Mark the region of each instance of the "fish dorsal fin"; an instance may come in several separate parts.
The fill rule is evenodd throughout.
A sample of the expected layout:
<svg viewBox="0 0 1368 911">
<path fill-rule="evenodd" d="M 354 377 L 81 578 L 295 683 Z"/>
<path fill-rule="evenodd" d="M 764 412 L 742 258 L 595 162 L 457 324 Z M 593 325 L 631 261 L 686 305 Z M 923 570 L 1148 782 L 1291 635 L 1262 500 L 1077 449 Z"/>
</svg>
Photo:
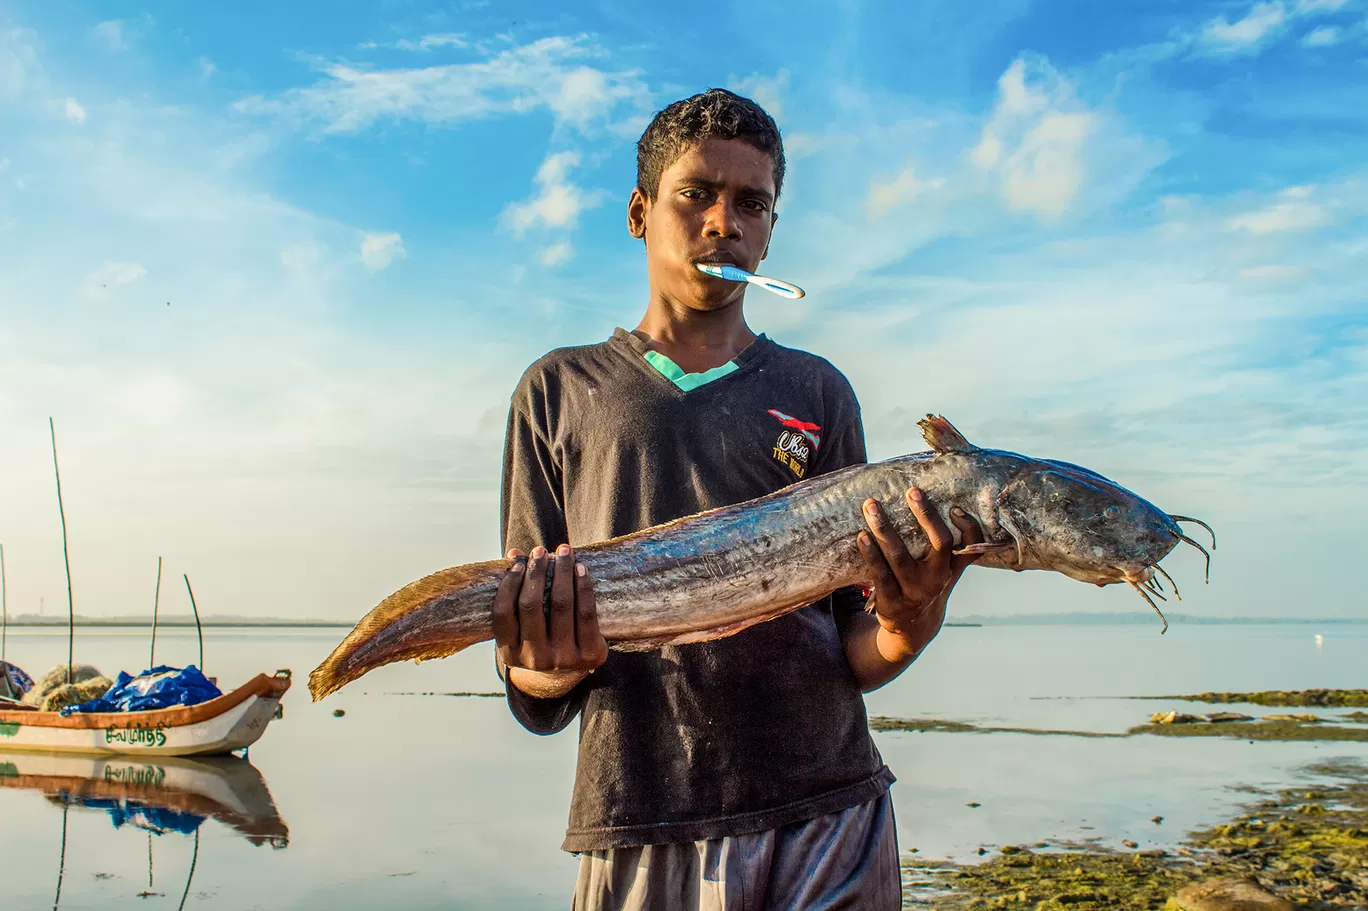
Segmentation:
<svg viewBox="0 0 1368 911">
<path fill-rule="evenodd" d="M 937 453 L 967 453 L 975 451 L 979 448 L 968 442 L 952 424 L 942 416 L 929 414 L 918 422 L 926 442 Z"/>
</svg>

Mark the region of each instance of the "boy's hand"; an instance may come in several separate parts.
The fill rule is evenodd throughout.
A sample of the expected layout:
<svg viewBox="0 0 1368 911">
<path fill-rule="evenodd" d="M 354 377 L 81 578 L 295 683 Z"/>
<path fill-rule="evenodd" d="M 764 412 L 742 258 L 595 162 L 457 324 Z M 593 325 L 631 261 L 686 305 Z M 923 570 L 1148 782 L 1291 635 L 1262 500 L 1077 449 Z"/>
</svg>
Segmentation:
<svg viewBox="0 0 1368 911">
<path fill-rule="evenodd" d="M 598 627 L 593 583 L 584 564 L 575 562 L 571 547 L 562 545 L 553 556 L 540 546 L 533 549 L 530 557 L 515 549 L 507 554 L 513 565 L 505 574 L 495 595 L 493 614 L 495 639 L 500 661 L 508 668 L 509 679 L 517 688 L 535 697 L 552 698 L 565 694 L 607 660 L 608 646 Z M 549 613 L 544 607 L 545 579 L 554 562 Z"/>
<path fill-rule="evenodd" d="M 930 550 L 923 560 L 915 560 L 877 501 L 871 498 L 864 503 L 864 512 L 870 531 L 859 533 L 858 545 L 873 587 L 871 603 L 883 632 L 880 651 L 888 658 L 911 660 L 937 635 L 945 618 L 949 594 L 965 569 L 977 559 L 979 555 L 955 555 L 952 534 L 920 489 L 913 487 L 907 493 L 908 504 L 930 542 Z M 951 512 L 952 520 L 961 532 L 961 545 L 981 543 L 984 535 L 976 522 L 956 506 Z M 885 644 L 894 647 L 885 651 Z"/>
</svg>

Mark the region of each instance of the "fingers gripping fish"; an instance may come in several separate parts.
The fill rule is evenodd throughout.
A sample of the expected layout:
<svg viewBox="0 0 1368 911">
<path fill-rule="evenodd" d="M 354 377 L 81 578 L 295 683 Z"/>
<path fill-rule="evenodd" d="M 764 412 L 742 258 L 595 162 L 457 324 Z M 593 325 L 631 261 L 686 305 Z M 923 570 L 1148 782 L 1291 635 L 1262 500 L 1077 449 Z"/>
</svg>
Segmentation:
<svg viewBox="0 0 1368 911">
<path fill-rule="evenodd" d="M 981 554 L 976 565 L 1015 570 L 1051 570 L 1098 586 L 1123 583 L 1136 590 L 1163 617 L 1151 596 L 1165 599 L 1156 573 L 1178 589 L 1158 564 L 1180 541 L 1194 546 L 1210 560 L 1209 552 L 1182 532 L 1178 521 L 1202 522 L 1169 514 L 1101 475 L 1073 464 L 973 446 L 943 417 L 929 415 L 919 423 L 931 451 L 848 468 L 803 481 L 763 497 L 695 515 L 575 550 L 594 580 L 600 629 L 614 650 L 635 651 L 722 638 L 809 604 L 836 590 L 865 582 L 855 536 L 866 526 L 860 507 L 869 496 L 878 500 L 916 558 L 924 557 L 930 545 L 902 495 L 912 485 L 922 489 L 956 537 L 957 552 Z M 310 676 L 310 691 L 318 700 L 379 666 L 403 660 L 441 658 L 493 637 L 492 604 L 507 561 L 497 560 L 444 569 L 399 589 L 368 613 Z M 978 521 L 985 542 L 961 547 L 949 513 L 956 505 Z"/>
</svg>

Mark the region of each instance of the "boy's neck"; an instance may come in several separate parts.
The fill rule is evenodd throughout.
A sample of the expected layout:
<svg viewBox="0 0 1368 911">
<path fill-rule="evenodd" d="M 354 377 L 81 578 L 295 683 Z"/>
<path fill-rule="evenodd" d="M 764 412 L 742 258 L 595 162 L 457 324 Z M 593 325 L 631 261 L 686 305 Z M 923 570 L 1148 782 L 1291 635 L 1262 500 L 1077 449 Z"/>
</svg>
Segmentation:
<svg viewBox="0 0 1368 911">
<path fill-rule="evenodd" d="M 742 299 L 738 298 L 734 303 L 717 310 L 701 311 L 653 298 L 642 320 L 633 332 L 651 348 L 666 356 L 686 373 L 701 373 L 728 363 L 755 341 L 757 336 L 746 324 L 742 308 Z"/>
</svg>

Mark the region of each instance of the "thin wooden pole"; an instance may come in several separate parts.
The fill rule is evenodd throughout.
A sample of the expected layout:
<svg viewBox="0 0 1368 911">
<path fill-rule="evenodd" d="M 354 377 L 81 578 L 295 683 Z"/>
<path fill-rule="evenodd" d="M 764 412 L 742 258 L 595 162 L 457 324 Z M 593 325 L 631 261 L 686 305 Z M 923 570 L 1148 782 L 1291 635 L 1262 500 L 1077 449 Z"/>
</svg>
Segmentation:
<svg viewBox="0 0 1368 911">
<path fill-rule="evenodd" d="M 192 862 L 190 866 L 185 889 L 179 906 L 177 911 L 183 911 L 195 870 L 197 860 L 199 845 L 199 836 L 200 830 L 196 827 L 194 837 L 194 848 L 192 856 Z"/>
<path fill-rule="evenodd" d="M 68 539 L 61 493 L 60 476 L 55 438 L 55 427 L 50 416 L 50 429 L 54 459 L 54 472 L 55 472 L 63 539 L 64 561 L 66 569 L 68 588 L 69 626 L 69 644 L 67 670 L 67 684 L 73 683 L 73 675 L 72 666 L 74 651 L 74 607 L 72 593 L 72 585 L 69 558 Z"/>
<path fill-rule="evenodd" d="M 160 581 L 162 573 L 162 566 L 163 558 L 159 555 L 156 584 L 156 588 L 154 596 L 154 614 L 152 626 L 151 644 L 148 668 L 155 667 L 155 646 L 158 618 Z"/>
<path fill-rule="evenodd" d="M 201 624 L 191 586 L 188 578 L 188 574 L 183 574 L 187 587 L 192 605 L 192 610 L 194 614 L 199 644 L 199 669 L 203 672 L 203 640 Z"/>
<path fill-rule="evenodd" d="M 65 854 L 67 843 L 67 818 L 70 805 L 69 800 L 63 804 L 63 818 L 61 842 L 61 853 L 59 863 L 59 871 L 53 907 L 54 911 L 58 911 L 65 864 Z"/>
<path fill-rule="evenodd" d="M 3 544 L 0 544 L 0 661 L 4 661 L 6 656 L 7 636 L 7 591 L 5 575 Z"/>
</svg>

